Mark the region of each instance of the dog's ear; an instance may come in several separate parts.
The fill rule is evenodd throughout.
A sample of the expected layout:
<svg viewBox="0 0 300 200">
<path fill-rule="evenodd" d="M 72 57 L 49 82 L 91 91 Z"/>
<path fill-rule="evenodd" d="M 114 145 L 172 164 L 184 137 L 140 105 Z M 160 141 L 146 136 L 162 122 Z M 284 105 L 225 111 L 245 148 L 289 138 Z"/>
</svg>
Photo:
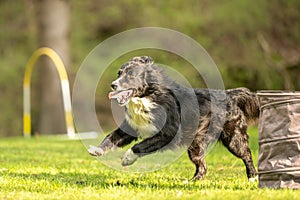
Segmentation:
<svg viewBox="0 0 300 200">
<path fill-rule="evenodd" d="M 147 56 L 142 56 L 143 59 L 145 64 L 147 65 L 149 65 L 147 64 L 152 65 L 154 62 L 151 57 Z"/>
<path fill-rule="evenodd" d="M 130 60 L 137 63 L 139 64 L 150 65 L 152 65 L 154 63 L 151 57 L 147 56 L 138 56 L 140 57 L 135 57 Z"/>
</svg>

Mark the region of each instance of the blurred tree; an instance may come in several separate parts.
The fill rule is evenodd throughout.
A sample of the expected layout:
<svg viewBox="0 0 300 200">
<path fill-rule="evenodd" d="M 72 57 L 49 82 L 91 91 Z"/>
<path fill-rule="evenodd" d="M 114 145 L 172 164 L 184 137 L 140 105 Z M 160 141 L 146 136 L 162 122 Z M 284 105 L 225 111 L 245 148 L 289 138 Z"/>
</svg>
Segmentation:
<svg viewBox="0 0 300 200">
<path fill-rule="evenodd" d="M 38 45 L 53 47 L 60 55 L 72 74 L 76 73 L 85 57 L 94 47 L 107 38 L 123 31 L 134 28 L 152 26 L 170 28 L 186 34 L 194 39 L 204 47 L 215 61 L 222 75 L 226 88 L 231 88 L 244 86 L 254 90 L 268 89 L 273 90 L 291 89 L 300 90 L 300 0 L 275 0 L 271 1 L 233 0 L 228 1 L 220 0 L 211 1 L 205 0 L 183 0 L 162 1 L 144 0 L 140 1 L 132 0 L 112 1 L 90 0 L 86 1 L 74 0 L 30 0 L 22 1 L 0 0 L 0 61 L 0 136 L 13 135 L 21 135 L 22 129 L 22 81 L 26 62 Z M 42 132 L 65 132 L 62 105 L 58 106 L 55 102 L 62 100 L 56 71 L 53 67 L 49 68 L 44 64 L 37 66 L 34 72 L 35 80 L 32 84 L 34 91 L 32 95 L 33 129 Z M 116 60 L 101 79 L 106 88 L 98 87 L 95 102 L 98 115 L 102 117 L 99 121 L 108 124 L 107 129 L 114 127 L 107 97 L 110 82 L 115 78 L 117 68 L 128 58 L 123 57 Z M 138 51 L 127 55 L 148 54 L 161 63 L 164 63 L 183 73 L 193 85 L 199 82 L 199 77 L 191 70 L 186 67 L 186 61 L 169 56 L 164 53 L 151 51 Z M 72 15 L 71 20 L 72 33 L 70 38 L 72 46 L 70 50 L 72 65 L 69 65 L 67 43 L 68 39 L 68 15 Z M 51 116 L 47 118 L 42 116 L 40 111 L 49 109 Z M 48 131 L 40 128 L 46 125 L 53 129 Z M 47 57 L 44 62 L 52 63 Z M 64 41 L 58 35 L 59 30 Z M 38 94 L 39 90 L 47 94 Z M 49 21 L 56 22 L 50 26 Z M 72 13 L 70 13 L 70 3 L 72 7 Z M 41 81 L 36 79 L 39 74 Z"/>
<path fill-rule="evenodd" d="M 38 35 L 38 42 L 40 46 L 46 46 L 55 50 L 60 56 L 66 66 L 69 66 L 69 46 L 70 12 L 70 4 L 69 0 L 35 0 L 36 17 L 37 21 Z M 65 121 L 64 117 L 62 100 L 59 77 L 55 66 L 49 58 L 44 57 L 39 68 L 39 96 L 40 102 L 39 117 L 37 131 L 43 134 L 46 133 L 66 133 Z"/>
<path fill-rule="evenodd" d="M 294 0 L 276 0 L 269 4 L 268 9 L 271 26 L 269 31 L 258 34 L 258 40 L 263 51 L 266 62 L 270 69 L 275 69 L 277 73 L 281 75 L 283 82 L 283 89 L 290 90 L 299 90 L 300 88 L 299 73 L 300 75 L 300 48 L 299 44 L 300 38 L 300 1 Z"/>
</svg>

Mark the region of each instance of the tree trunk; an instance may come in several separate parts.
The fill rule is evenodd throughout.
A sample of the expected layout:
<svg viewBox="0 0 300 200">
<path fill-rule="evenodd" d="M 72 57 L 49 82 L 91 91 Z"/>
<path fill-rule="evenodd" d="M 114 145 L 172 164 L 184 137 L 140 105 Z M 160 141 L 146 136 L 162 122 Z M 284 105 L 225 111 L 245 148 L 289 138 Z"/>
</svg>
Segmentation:
<svg viewBox="0 0 300 200">
<path fill-rule="evenodd" d="M 39 46 L 44 47 L 49 47 L 56 51 L 62 60 L 66 67 L 69 66 L 69 47 L 68 49 L 69 37 L 70 11 L 70 5 L 68 0 L 36 0 L 35 3 L 36 8 Z M 35 67 L 39 68 L 38 72 L 39 82 L 41 84 L 39 88 L 40 103 L 39 116 L 37 128 L 39 133 L 44 134 L 66 133 L 66 129 L 65 122 L 62 95 L 58 73 L 52 61 L 47 57 L 43 57 L 40 64 Z"/>
</svg>

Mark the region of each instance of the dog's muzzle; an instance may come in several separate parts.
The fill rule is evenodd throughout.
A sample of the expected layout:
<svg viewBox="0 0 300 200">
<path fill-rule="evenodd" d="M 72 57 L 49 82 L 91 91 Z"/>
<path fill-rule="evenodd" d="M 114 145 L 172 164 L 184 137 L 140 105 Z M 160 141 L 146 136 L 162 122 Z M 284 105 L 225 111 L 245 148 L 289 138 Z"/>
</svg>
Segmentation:
<svg viewBox="0 0 300 200">
<path fill-rule="evenodd" d="M 108 99 L 116 99 L 118 103 L 120 106 L 124 106 L 129 103 L 131 96 L 132 98 L 133 93 L 133 89 L 130 89 L 128 90 L 114 91 L 109 93 L 108 97 L 110 98 Z"/>
</svg>

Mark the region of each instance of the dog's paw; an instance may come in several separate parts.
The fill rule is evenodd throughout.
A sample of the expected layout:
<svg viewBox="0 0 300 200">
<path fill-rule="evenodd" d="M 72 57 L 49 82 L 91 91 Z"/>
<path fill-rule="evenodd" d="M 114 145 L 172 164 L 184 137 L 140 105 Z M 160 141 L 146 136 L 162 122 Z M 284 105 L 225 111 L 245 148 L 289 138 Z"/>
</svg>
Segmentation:
<svg viewBox="0 0 300 200">
<path fill-rule="evenodd" d="M 105 152 L 104 151 L 102 148 L 91 145 L 90 144 L 88 151 L 90 155 L 95 156 L 100 156 L 104 155 Z"/>
<path fill-rule="evenodd" d="M 258 180 L 258 174 L 257 176 L 250 178 L 249 177 L 249 182 L 257 182 Z"/>
<path fill-rule="evenodd" d="M 194 177 L 189 180 L 189 182 L 191 182 L 200 181 L 204 179 L 204 174 L 202 174 L 198 173 L 198 174 L 194 176 Z"/>
<path fill-rule="evenodd" d="M 138 156 L 139 155 L 137 155 L 130 149 L 126 151 L 122 158 L 122 166 L 127 166 L 132 164 L 137 160 Z"/>
</svg>

